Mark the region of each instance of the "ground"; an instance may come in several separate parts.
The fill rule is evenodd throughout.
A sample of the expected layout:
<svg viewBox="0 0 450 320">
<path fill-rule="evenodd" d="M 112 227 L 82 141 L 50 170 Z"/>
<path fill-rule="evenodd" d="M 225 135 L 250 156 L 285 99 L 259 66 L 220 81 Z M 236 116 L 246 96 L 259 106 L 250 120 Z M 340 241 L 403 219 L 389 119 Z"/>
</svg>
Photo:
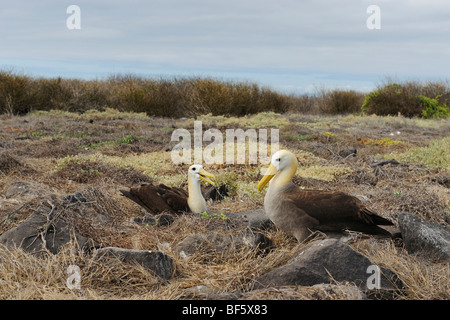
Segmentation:
<svg viewBox="0 0 450 320">
<path fill-rule="evenodd" d="M 225 135 L 226 129 L 279 129 L 280 147 L 295 152 L 300 162 L 294 181 L 300 187 L 344 191 L 360 198 L 374 211 L 396 223 L 397 215 L 405 210 L 426 220 L 448 226 L 450 222 L 449 201 L 450 169 L 450 120 L 426 120 L 395 117 L 359 116 L 330 116 L 265 113 L 239 118 L 206 115 L 193 119 L 156 118 L 137 113 L 124 113 L 109 109 L 104 112 L 92 111 L 80 115 L 62 112 L 35 112 L 22 117 L 6 115 L 0 116 L 0 234 L 16 226 L 30 215 L 43 200 L 51 202 L 78 191 L 94 202 L 93 210 L 110 222 L 81 225 L 84 233 L 103 245 L 162 251 L 174 257 L 172 248 L 189 234 L 227 231 L 231 222 L 217 216 L 179 216 L 171 226 L 158 227 L 130 225 L 129 218 L 146 214 L 140 207 L 120 195 L 119 189 L 138 185 L 143 182 L 155 182 L 187 188 L 186 177 L 187 164 L 174 165 L 171 160 L 172 150 L 178 143 L 170 140 L 174 129 L 188 129 L 193 138 L 194 120 L 202 120 L 202 130 L 217 128 Z M 202 298 L 201 294 L 193 289 L 200 285 L 212 294 L 246 292 L 255 277 L 283 264 L 303 246 L 279 230 L 264 231 L 273 242 L 273 249 L 263 256 L 244 250 L 227 257 L 199 253 L 188 259 L 174 258 L 176 269 L 172 281 L 163 282 L 139 266 L 121 264 L 106 266 L 93 262 L 70 246 L 58 254 L 42 259 L 21 251 L 10 253 L 0 252 L 0 299 L 110 299 L 157 299 Z M 400 242 L 368 238 L 352 242 L 351 246 L 375 262 L 396 272 L 405 284 L 406 291 L 398 299 L 450 299 L 449 264 L 436 263 L 408 254 Z M 229 186 L 230 194 L 224 201 L 209 203 L 210 211 L 221 213 L 239 212 L 263 207 L 264 192 L 258 193 L 255 187 L 261 176 L 262 164 L 250 164 L 205 164 L 205 168 Z M 342 292 L 319 296 L 309 286 L 256 291 L 245 297 L 253 299 L 305 299 L 318 298 L 339 299 L 349 297 Z M 72 264 L 80 265 L 83 275 L 80 290 L 69 290 L 66 285 L 66 267 Z M 10 189 L 19 180 L 33 187 L 22 195 Z M 394 159 L 400 163 L 372 166 L 378 161 Z"/>
</svg>

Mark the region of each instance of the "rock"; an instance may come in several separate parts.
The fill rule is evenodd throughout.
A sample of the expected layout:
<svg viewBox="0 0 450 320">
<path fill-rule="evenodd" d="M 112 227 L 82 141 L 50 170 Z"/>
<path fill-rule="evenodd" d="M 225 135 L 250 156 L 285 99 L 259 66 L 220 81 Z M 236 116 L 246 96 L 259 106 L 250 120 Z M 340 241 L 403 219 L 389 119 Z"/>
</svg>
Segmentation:
<svg viewBox="0 0 450 320">
<path fill-rule="evenodd" d="M 159 214 L 161 215 L 152 216 L 136 217 L 130 218 L 130 222 L 143 225 L 156 226 L 167 226 L 174 222 L 174 219 L 172 215 L 168 214 Z"/>
<path fill-rule="evenodd" d="M 262 208 L 260 209 L 250 210 L 242 212 L 226 214 L 231 218 L 235 218 L 240 219 L 246 223 L 249 228 L 256 231 L 259 230 L 270 230 L 271 228 L 275 228 L 275 226 L 265 213 L 264 209 Z"/>
<path fill-rule="evenodd" d="M 79 234 L 62 219 L 58 219 L 48 224 L 47 216 L 37 213 L 33 213 L 32 215 L 16 227 L 5 232 L 0 237 L 0 243 L 11 249 L 18 247 L 28 252 L 37 253 L 41 253 L 44 248 L 55 254 L 65 245 L 69 242 L 75 240 L 81 249 L 89 249 L 95 245 L 93 241 Z"/>
<path fill-rule="evenodd" d="M 408 253 L 412 254 L 416 253 L 431 260 L 444 261 L 448 261 L 450 258 L 450 229 L 435 223 L 425 221 L 412 214 L 405 212 L 401 212 L 398 217 L 398 223 L 402 235 L 403 241 Z"/>
<path fill-rule="evenodd" d="M 132 249 L 127 249 L 115 247 L 107 247 L 96 250 L 94 253 L 93 258 L 102 261 L 105 257 L 110 258 L 116 258 L 125 263 L 137 263 L 151 271 L 164 280 L 170 280 L 174 270 L 172 259 L 166 254 L 159 251 L 142 250 Z"/>
<path fill-rule="evenodd" d="M 338 154 L 343 158 L 355 157 L 357 153 L 357 149 L 353 148 L 349 148 L 341 150 L 340 150 Z"/>
<path fill-rule="evenodd" d="M 61 200 L 66 203 L 71 204 L 79 202 L 86 203 L 87 201 L 84 197 L 80 192 L 77 192 L 72 195 L 68 195 L 62 198 Z"/>
<path fill-rule="evenodd" d="M 155 217 L 157 221 L 157 226 L 167 226 L 173 223 L 174 222 L 174 218 L 172 215 L 168 214 L 159 214 L 161 215 L 156 215 Z"/>
<path fill-rule="evenodd" d="M 41 198 L 45 195 L 47 195 L 52 192 L 49 187 L 43 184 L 35 182 L 15 181 L 9 185 L 6 189 L 4 194 L 7 199 L 19 199 L 23 201 L 27 201 L 36 198 Z"/>
<path fill-rule="evenodd" d="M 16 198 L 25 195 L 30 192 L 32 188 L 30 184 L 22 181 L 16 181 L 9 185 L 4 194 L 6 198 Z"/>
<path fill-rule="evenodd" d="M 327 284 L 323 283 L 317 284 L 311 287 L 317 290 L 314 292 L 313 297 L 314 299 L 323 300 L 327 300 L 339 298 L 343 298 L 350 300 L 366 300 L 367 296 L 361 291 L 361 289 L 356 286 L 351 286 L 339 284 Z"/>
<path fill-rule="evenodd" d="M 271 246 L 271 241 L 261 233 L 257 232 L 243 232 L 245 233 L 229 234 L 225 234 L 223 235 L 215 233 L 206 235 L 202 234 L 191 235 L 186 238 L 175 246 L 174 250 L 182 257 L 187 257 L 192 255 L 199 251 L 212 253 L 213 252 L 220 255 L 225 255 L 232 254 L 236 251 L 246 247 L 263 251 Z"/>
<path fill-rule="evenodd" d="M 396 293 L 397 288 L 401 288 L 402 285 L 396 274 L 388 269 L 374 265 L 370 260 L 354 250 L 349 246 L 335 239 L 316 240 L 298 252 L 288 263 L 265 274 L 256 279 L 254 288 L 256 289 L 268 287 L 294 285 L 311 286 L 323 283 L 327 284 L 337 281 L 337 282 L 346 281 L 354 284 L 366 294 L 373 297 L 381 297 L 385 298 L 390 297 Z M 376 274 L 371 268 L 379 269 L 379 282 L 374 282 Z"/>
<path fill-rule="evenodd" d="M 156 225 L 156 218 L 152 216 L 145 216 L 143 217 L 132 217 L 130 220 L 131 223 L 134 223 L 142 225 Z"/>
</svg>

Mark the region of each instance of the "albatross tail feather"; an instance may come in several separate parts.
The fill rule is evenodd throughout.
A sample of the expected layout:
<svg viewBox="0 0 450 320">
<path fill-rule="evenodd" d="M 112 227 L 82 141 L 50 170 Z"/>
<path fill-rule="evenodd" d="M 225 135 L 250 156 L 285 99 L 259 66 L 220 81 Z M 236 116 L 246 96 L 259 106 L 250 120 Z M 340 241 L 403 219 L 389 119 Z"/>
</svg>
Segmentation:
<svg viewBox="0 0 450 320">
<path fill-rule="evenodd" d="M 394 225 L 391 221 L 387 219 L 382 217 L 374 212 L 365 207 L 361 210 L 362 219 L 363 218 L 368 224 L 373 225 Z"/>
</svg>

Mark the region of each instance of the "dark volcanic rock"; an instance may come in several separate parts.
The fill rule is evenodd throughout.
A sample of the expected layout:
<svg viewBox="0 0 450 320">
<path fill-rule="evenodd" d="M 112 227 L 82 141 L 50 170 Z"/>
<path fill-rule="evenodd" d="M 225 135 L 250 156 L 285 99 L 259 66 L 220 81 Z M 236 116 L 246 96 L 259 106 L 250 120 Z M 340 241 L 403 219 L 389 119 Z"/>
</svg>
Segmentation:
<svg viewBox="0 0 450 320">
<path fill-rule="evenodd" d="M 116 258 L 125 263 L 137 263 L 150 270 L 160 277 L 165 280 L 170 280 L 174 270 L 173 261 L 167 254 L 157 251 L 129 249 L 114 247 L 105 247 L 107 248 L 102 248 L 95 251 L 93 257 L 95 259 L 101 260 L 105 258 Z"/>
<path fill-rule="evenodd" d="M 87 249 L 94 246 L 94 242 L 79 234 L 63 220 L 59 219 L 49 222 L 46 216 L 38 213 L 34 213 L 28 218 L 16 227 L 3 233 L 0 237 L 0 243 L 11 249 L 17 247 L 29 252 L 40 252 L 45 249 L 49 250 L 51 253 L 55 254 L 68 242 L 76 240 L 80 248 Z"/>
<path fill-rule="evenodd" d="M 432 260 L 446 261 L 450 259 L 450 229 L 435 223 L 425 221 L 412 214 L 405 212 L 399 214 L 398 221 L 399 226 L 406 249 L 411 254 L 416 253 Z"/>
<path fill-rule="evenodd" d="M 331 283 L 335 281 L 347 281 L 354 284 L 369 296 L 375 296 L 390 297 L 402 285 L 396 274 L 388 269 L 376 266 L 367 258 L 354 250 L 349 246 L 334 239 L 317 240 L 306 247 L 299 252 L 286 264 L 263 275 L 255 280 L 255 289 L 277 286 L 297 285 L 310 286 L 322 283 Z"/>
</svg>

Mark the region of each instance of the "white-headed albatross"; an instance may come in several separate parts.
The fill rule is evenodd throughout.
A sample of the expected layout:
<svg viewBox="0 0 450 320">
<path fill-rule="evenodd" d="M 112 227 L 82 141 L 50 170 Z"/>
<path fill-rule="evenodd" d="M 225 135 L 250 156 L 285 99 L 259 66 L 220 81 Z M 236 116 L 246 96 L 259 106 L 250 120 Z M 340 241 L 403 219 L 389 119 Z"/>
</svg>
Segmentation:
<svg viewBox="0 0 450 320">
<path fill-rule="evenodd" d="M 150 184 L 144 184 L 136 188 L 132 188 L 128 191 L 120 190 L 123 195 L 142 206 L 149 211 L 154 214 L 165 212 L 173 214 L 190 211 L 194 213 L 201 213 L 207 211 L 206 202 L 202 194 L 200 180 L 206 181 L 211 184 L 215 184 L 208 178 L 216 179 L 214 175 L 204 170 L 202 165 L 191 165 L 188 170 L 188 192 L 181 188 L 175 187 L 169 187 L 163 184 L 156 185 Z"/>
<path fill-rule="evenodd" d="M 303 190 L 297 187 L 292 181 L 297 169 L 298 163 L 294 154 L 285 150 L 281 150 L 272 155 L 271 164 L 257 186 L 258 191 L 262 190 L 267 183 L 270 183 L 264 199 L 264 208 L 267 215 L 277 227 L 292 235 L 300 242 L 304 240 L 314 231 L 334 231 L 341 232 L 347 230 L 358 231 L 369 234 L 380 234 L 387 235 L 391 233 L 376 225 L 393 225 L 390 221 L 369 210 L 360 200 L 355 197 L 339 191 Z"/>
</svg>

